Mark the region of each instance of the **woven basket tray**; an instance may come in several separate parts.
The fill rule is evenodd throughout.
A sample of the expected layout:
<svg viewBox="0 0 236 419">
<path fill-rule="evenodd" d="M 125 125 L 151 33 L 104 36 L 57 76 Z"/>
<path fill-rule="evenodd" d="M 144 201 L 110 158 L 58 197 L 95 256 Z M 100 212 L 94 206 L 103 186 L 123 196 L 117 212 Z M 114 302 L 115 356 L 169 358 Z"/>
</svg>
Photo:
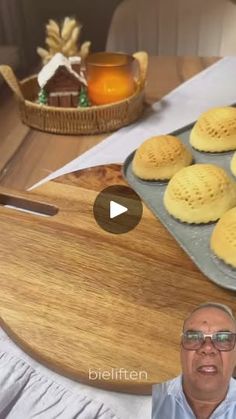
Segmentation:
<svg viewBox="0 0 236 419">
<path fill-rule="evenodd" d="M 144 88 L 146 77 L 146 69 L 140 69 L 140 78 L 137 83 L 137 89 L 134 95 L 122 101 L 107 105 L 97 106 L 93 106 L 86 108 L 71 108 L 53 107 L 35 103 L 38 96 L 39 88 L 36 74 L 19 82 L 11 68 L 5 65 L 0 65 L 0 73 L 8 84 L 15 94 L 19 102 L 20 115 L 22 122 L 29 126 L 43 131 L 60 134 L 95 134 L 113 131 L 131 123 L 138 119 L 143 111 L 144 103 Z"/>
</svg>

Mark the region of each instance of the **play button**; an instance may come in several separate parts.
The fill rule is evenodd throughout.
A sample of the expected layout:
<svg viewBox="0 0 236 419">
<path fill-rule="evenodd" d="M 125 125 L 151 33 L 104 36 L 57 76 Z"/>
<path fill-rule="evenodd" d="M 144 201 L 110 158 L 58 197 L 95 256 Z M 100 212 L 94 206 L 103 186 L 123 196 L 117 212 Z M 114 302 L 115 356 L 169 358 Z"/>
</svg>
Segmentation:
<svg viewBox="0 0 236 419">
<path fill-rule="evenodd" d="M 93 206 L 94 217 L 97 223 L 101 228 L 110 233 L 117 234 L 127 233 L 137 225 L 141 219 L 143 210 L 142 203 L 139 197 L 133 189 L 123 185 L 115 185 L 107 188 L 98 194 Z"/>
<path fill-rule="evenodd" d="M 110 204 L 110 217 L 111 219 L 116 217 L 122 214 L 127 211 L 128 211 L 128 208 L 125 207 L 113 201 L 111 201 Z"/>
</svg>

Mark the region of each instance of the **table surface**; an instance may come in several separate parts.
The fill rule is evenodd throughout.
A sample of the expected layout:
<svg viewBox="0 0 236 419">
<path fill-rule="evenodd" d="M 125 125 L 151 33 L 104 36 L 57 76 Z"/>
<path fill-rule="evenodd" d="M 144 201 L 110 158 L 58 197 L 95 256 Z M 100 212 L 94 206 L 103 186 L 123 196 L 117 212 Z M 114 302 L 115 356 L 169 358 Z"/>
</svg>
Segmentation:
<svg viewBox="0 0 236 419">
<path fill-rule="evenodd" d="M 145 207 L 143 218 L 139 226 L 127 235 L 113 236 L 102 231 L 96 224 L 92 216 L 92 206 L 98 192 L 106 186 L 123 182 L 118 164 L 86 170 L 65 176 L 33 191 L 30 199 L 40 199 L 64 209 L 53 221 L 36 220 L 29 215 L 22 216 L 21 223 L 14 212 L 0 207 L 0 217 L 2 238 L 1 247 L 4 263 L 0 265 L 1 280 L 0 313 L 5 329 L 16 342 L 38 359 L 56 370 L 74 378 L 105 388 L 137 393 L 149 393 L 153 382 L 166 380 L 179 372 L 179 336 L 182 323 L 188 312 L 197 305 L 208 300 L 215 300 L 229 305 L 236 311 L 235 293 L 221 288 L 209 281 L 197 268 L 157 219 Z M 102 140 L 106 136 L 77 137 L 46 134 L 29 129 L 21 124 L 17 116 L 17 108 L 13 99 L 5 96 L 2 100 L 0 111 L 1 134 L 0 153 L 1 185 L 4 191 L 11 189 L 23 190 Z M 150 101 L 154 101 L 216 60 L 195 58 L 155 58 L 151 60 L 148 78 L 147 96 Z M 88 364 L 94 365 L 102 371 L 115 365 L 117 369 L 124 368 L 134 371 L 148 371 L 148 380 L 142 377 L 138 380 L 98 380 L 88 381 Z M 58 254 L 54 250 L 57 246 L 57 236 L 60 242 L 60 251 L 66 246 L 74 251 L 70 255 L 70 263 L 79 258 L 86 259 L 76 273 L 75 266 L 65 264 L 63 258 L 57 263 Z M 40 253 L 40 263 L 31 261 L 34 249 L 29 246 L 31 242 L 43 251 L 42 241 L 37 239 L 37 234 L 43 234 L 50 256 L 46 253 L 43 258 Z M 77 292 L 81 298 L 82 304 L 74 311 L 72 303 Z M 43 306 L 43 311 L 33 297 L 35 287 L 40 290 L 40 301 Z M 64 270 L 67 275 L 66 288 L 60 273 Z M 87 305 L 88 283 L 91 299 Z M 51 232 L 55 229 L 56 235 L 47 233 L 48 227 Z M 43 281 L 47 283 L 48 288 L 41 288 Z M 63 286 L 63 297 L 60 302 L 60 293 Z M 95 301 L 100 309 L 94 310 Z M 79 211 L 78 220 L 74 214 Z M 49 338 L 53 335 L 53 345 Z M 99 282 L 105 291 L 98 287 Z M 19 278 L 22 284 L 18 288 Z M 73 243 L 78 244 L 75 250 Z M 75 233 L 71 227 L 76 227 Z"/>
<path fill-rule="evenodd" d="M 0 185 L 1 185 L 21 190 L 26 189 L 68 162 L 77 157 L 104 139 L 107 135 L 85 136 L 66 136 L 49 134 L 30 129 L 22 124 L 19 119 L 17 109 L 17 104 L 12 95 L 8 91 L 0 95 L 0 124 L 1 130 L 0 153 Z M 148 73 L 148 82 L 146 88 L 146 94 L 148 101 L 153 102 L 159 99 L 183 82 L 196 74 L 217 60 L 216 58 L 180 57 L 151 57 Z"/>
</svg>

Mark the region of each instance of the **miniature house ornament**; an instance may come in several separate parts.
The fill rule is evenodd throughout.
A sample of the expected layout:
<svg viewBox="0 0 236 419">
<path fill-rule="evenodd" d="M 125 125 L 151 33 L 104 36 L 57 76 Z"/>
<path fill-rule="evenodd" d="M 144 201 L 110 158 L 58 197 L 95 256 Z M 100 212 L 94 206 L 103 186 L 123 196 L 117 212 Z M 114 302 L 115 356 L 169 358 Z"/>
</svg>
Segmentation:
<svg viewBox="0 0 236 419">
<path fill-rule="evenodd" d="M 67 58 L 60 53 L 57 53 L 42 69 L 38 75 L 38 83 L 40 87 L 39 97 L 38 99 L 39 103 L 57 107 L 77 107 L 79 102 L 80 93 L 82 88 L 86 88 L 87 84 L 86 80 L 80 67 L 80 57 L 73 57 Z"/>
</svg>

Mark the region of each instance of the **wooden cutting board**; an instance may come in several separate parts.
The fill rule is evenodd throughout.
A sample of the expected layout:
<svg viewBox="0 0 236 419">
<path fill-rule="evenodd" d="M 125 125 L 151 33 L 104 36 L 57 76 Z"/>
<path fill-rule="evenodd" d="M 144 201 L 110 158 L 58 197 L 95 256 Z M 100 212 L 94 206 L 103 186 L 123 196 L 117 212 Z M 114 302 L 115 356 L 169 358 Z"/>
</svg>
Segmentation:
<svg viewBox="0 0 236 419">
<path fill-rule="evenodd" d="M 96 223 L 93 216 L 93 204 L 99 191 L 107 186 L 124 183 L 120 173 L 120 167 L 113 165 L 74 173 L 50 182 L 29 193 L 12 192 L 1 187 L 0 195 L 0 313 L 3 327 L 15 342 L 35 358 L 53 369 L 70 377 L 95 386 L 120 391 L 144 394 L 151 393 L 151 384 L 172 378 L 180 372 L 179 357 L 179 339 L 183 320 L 189 311 L 201 303 L 211 300 L 229 304 L 236 311 L 235 293 L 216 286 L 203 275 L 149 210 L 145 207 L 142 220 L 133 231 L 122 235 L 113 235 L 102 230 Z M 4 203 L 48 213 L 47 217 L 29 214 L 5 207 Z"/>
</svg>

